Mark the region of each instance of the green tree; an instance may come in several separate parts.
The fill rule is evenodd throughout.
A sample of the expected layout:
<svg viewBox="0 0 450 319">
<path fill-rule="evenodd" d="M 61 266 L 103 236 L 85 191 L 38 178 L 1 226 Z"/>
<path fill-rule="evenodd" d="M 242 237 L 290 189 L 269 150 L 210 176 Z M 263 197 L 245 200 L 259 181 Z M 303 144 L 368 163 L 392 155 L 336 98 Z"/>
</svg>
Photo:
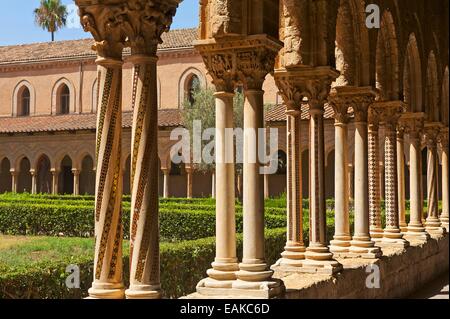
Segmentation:
<svg viewBox="0 0 450 319">
<path fill-rule="evenodd" d="M 186 99 L 183 104 L 184 108 L 182 112 L 182 124 L 190 133 L 191 146 L 192 148 L 194 121 L 197 120 L 201 121 L 202 129 L 213 128 L 215 127 L 215 104 L 214 91 L 211 89 L 196 88 L 192 94 L 192 100 Z M 235 128 L 243 128 L 243 113 L 244 97 L 242 93 L 237 92 L 234 99 L 234 122 Z M 205 173 L 213 171 L 215 167 L 214 164 L 202 163 L 194 164 L 195 169 Z M 236 164 L 236 172 L 239 177 L 242 173 L 242 164 Z M 202 141 L 202 150 L 206 145 L 211 141 Z M 240 192 L 241 186 L 237 185 L 238 197 L 240 197 Z M 240 178 L 236 178 L 238 179 L 243 180 Z"/>
<path fill-rule="evenodd" d="M 66 25 L 67 15 L 67 10 L 66 6 L 62 4 L 60 0 L 41 0 L 39 7 L 34 10 L 35 17 L 35 21 L 37 25 L 51 33 L 52 43 L 54 40 L 54 34 L 60 29 Z"/>
</svg>

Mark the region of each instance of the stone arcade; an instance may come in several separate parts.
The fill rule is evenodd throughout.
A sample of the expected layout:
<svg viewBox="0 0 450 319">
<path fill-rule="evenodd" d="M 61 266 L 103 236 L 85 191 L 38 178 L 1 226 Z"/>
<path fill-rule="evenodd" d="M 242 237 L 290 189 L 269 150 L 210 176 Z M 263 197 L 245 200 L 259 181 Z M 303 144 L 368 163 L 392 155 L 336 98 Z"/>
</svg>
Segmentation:
<svg viewBox="0 0 450 319">
<path fill-rule="evenodd" d="M 365 7 L 370 2 L 361 0 L 200 0 L 200 34 L 194 45 L 202 57 L 216 91 L 216 169 L 215 173 L 216 217 L 216 256 L 206 278 L 200 281 L 195 292 L 188 298 L 218 298 L 399 297 L 407 295 L 448 268 L 448 109 L 448 0 L 386 1 L 373 0 L 381 9 L 381 29 L 368 29 L 365 24 Z M 158 206 L 158 128 L 157 47 L 164 32 L 168 31 L 180 0 L 76 0 L 84 29 L 93 35 L 97 55 L 98 89 L 96 155 L 96 185 L 94 282 L 89 292 L 90 298 L 160 298 Z M 223 161 L 229 141 L 224 129 L 233 128 L 233 97 L 238 86 L 244 88 L 244 130 L 264 127 L 264 84 L 269 73 L 273 75 L 285 107 L 287 164 L 287 242 L 278 262 L 271 266 L 265 260 L 264 237 L 264 176 L 259 173 L 260 163 L 253 163 L 245 155 L 243 169 L 243 260 L 237 259 L 235 218 L 235 164 Z M 128 47 L 133 68 L 133 88 L 129 97 L 133 106 L 131 142 L 131 178 L 132 210 L 130 236 L 130 287 L 125 291 L 122 276 L 122 226 L 121 221 L 122 169 L 122 51 Z M 333 109 L 335 156 L 335 232 L 332 239 L 326 236 L 325 110 Z M 357 284 L 367 264 L 378 264 L 382 269 L 383 289 L 370 291 Z M 303 235 L 302 182 L 309 180 L 309 244 L 305 245 Z M 308 176 L 302 165 L 303 136 L 308 136 Z M 350 189 L 354 189 L 354 226 L 350 224 Z M 385 198 L 386 223 L 383 229 L 381 210 L 382 190 Z M 427 211 L 424 215 L 424 184 L 422 172 L 425 166 Z M 407 191 L 411 202 L 409 223 L 405 217 Z M 418 273 L 424 273 L 414 284 L 405 281 Z M 13 190 L 17 191 L 17 175 L 11 170 Z M 255 148 L 250 139 L 244 139 L 244 148 Z M 422 164 L 422 148 L 427 151 L 427 160 Z M 440 187 L 442 194 L 442 211 L 438 204 Z M 352 162 L 354 171 L 353 184 L 349 167 Z M 308 131 L 301 124 L 303 119 L 308 121 Z M 442 180 L 438 179 L 440 162 L 442 167 Z M 355 142 L 348 141 L 351 133 Z"/>
</svg>

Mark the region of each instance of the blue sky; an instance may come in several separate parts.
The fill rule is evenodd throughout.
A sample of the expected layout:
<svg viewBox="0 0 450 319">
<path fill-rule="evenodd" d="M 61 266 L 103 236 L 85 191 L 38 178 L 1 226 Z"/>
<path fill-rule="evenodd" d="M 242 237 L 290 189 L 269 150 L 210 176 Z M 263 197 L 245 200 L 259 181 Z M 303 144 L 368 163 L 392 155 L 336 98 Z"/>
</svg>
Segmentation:
<svg viewBox="0 0 450 319">
<path fill-rule="evenodd" d="M 0 10 L 0 46 L 9 45 L 38 42 L 45 42 L 51 40 L 50 34 L 39 27 L 35 25 L 33 12 L 35 8 L 39 6 L 40 0 L 17 0 L 13 1 L 8 1 L 8 10 Z M 198 6 L 199 0 L 184 0 L 180 5 L 171 29 L 197 27 L 198 25 Z M 56 33 L 55 40 L 65 40 L 86 38 L 91 36 L 84 32 L 79 25 L 78 16 L 75 20 L 69 21 L 70 26 Z M 73 7 L 75 1 L 71 0 L 61 0 L 69 8 Z M 72 28 L 72 24 L 77 26 Z"/>
</svg>

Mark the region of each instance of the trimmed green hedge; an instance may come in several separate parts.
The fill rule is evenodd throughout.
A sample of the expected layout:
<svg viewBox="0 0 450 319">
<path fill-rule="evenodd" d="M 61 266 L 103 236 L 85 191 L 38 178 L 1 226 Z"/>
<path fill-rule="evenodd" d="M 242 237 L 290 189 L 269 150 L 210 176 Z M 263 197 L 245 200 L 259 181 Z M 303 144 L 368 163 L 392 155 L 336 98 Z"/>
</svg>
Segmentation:
<svg viewBox="0 0 450 319">
<path fill-rule="evenodd" d="M 12 235 L 35 235 L 56 236 L 61 233 L 66 237 L 90 237 L 94 235 L 94 206 L 57 205 L 45 204 L 10 203 L 0 202 L 0 233 Z M 213 236 L 215 232 L 215 211 L 205 211 L 189 210 L 187 204 L 184 209 L 160 208 L 160 218 L 161 240 L 166 241 L 173 241 L 190 240 Z M 265 224 L 268 229 L 286 227 L 286 216 L 271 214 L 265 214 Z M 129 235 L 130 207 L 124 207 L 123 221 L 125 237 Z M 236 213 L 236 224 L 237 232 L 242 232 L 242 213 Z"/>
<path fill-rule="evenodd" d="M 0 269 L 0 298 L 20 298 L 61 299 L 81 298 L 87 296 L 87 290 L 91 285 L 93 274 L 93 239 L 59 238 L 62 240 L 90 241 L 92 256 L 67 256 L 58 260 L 44 263 L 6 269 Z M 185 241 L 178 243 L 161 243 L 161 279 L 163 294 L 165 298 L 177 298 L 195 291 L 195 287 L 199 280 L 206 276 L 206 270 L 210 267 L 215 255 L 215 238 L 211 237 L 192 241 Z M 279 257 L 285 244 L 285 228 L 279 229 L 266 230 L 266 258 L 269 265 L 274 263 Z M 65 285 L 65 278 L 69 275 L 65 273 L 66 265 L 75 264 L 80 267 L 81 283 L 81 289 L 67 289 Z M 124 276 L 125 286 L 128 286 L 129 263 L 127 242 L 124 246 Z M 242 251 L 242 235 L 237 235 L 238 252 Z"/>
</svg>

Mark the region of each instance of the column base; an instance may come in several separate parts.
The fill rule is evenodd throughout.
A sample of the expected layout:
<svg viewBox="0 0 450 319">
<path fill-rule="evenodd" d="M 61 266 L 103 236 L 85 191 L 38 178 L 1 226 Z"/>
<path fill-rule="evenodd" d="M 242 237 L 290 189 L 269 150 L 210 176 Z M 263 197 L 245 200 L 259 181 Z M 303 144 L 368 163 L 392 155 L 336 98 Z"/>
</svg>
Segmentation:
<svg viewBox="0 0 450 319">
<path fill-rule="evenodd" d="M 375 246 L 375 242 L 371 240 L 370 239 L 369 237 L 365 238 L 358 238 L 354 237 L 354 238 L 351 242 L 351 246 L 349 252 L 353 257 L 354 258 L 361 258 L 374 259 L 379 258 L 382 256 L 382 252 L 380 248 Z"/>
<path fill-rule="evenodd" d="M 441 221 L 437 218 L 433 217 L 426 219 L 425 226 L 425 230 L 433 237 L 440 237 L 446 234 L 446 230 L 442 225 Z"/>
<path fill-rule="evenodd" d="M 220 281 L 225 281 L 234 280 L 238 277 L 236 277 L 236 273 L 239 269 L 239 266 L 237 262 L 237 259 L 233 259 L 229 262 L 216 259 L 216 261 L 215 261 L 211 264 L 213 268 L 207 270 L 207 274 L 209 278 L 214 279 Z"/>
<path fill-rule="evenodd" d="M 240 280 L 230 281 L 226 287 L 220 287 L 224 282 L 219 282 L 217 287 L 213 282 L 212 284 L 213 279 L 207 278 L 201 281 L 200 281 L 196 288 L 197 294 L 195 298 L 214 299 L 270 299 L 275 298 L 283 294 L 285 290 L 285 288 L 281 280 L 275 279 L 270 281 L 258 282 L 249 282 Z"/>
<path fill-rule="evenodd" d="M 161 296 L 160 285 L 131 285 L 130 288 L 125 291 L 126 300 L 127 299 L 161 299 Z"/>
<path fill-rule="evenodd" d="M 409 246 L 409 242 L 403 238 L 403 235 L 398 228 L 390 228 L 384 230 L 383 237 L 381 241 L 376 244 L 380 247 L 386 248 L 390 247 L 401 248 L 406 248 Z"/>
<path fill-rule="evenodd" d="M 125 297 L 125 290 L 123 284 L 98 283 L 94 282 L 92 286 L 88 291 L 89 295 L 90 296 L 85 299 L 124 299 Z"/>
<path fill-rule="evenodd" d="M 351 245 L 351 237 L 349 236 L 334 236 L 334 239 L 330 241 L 329 250 L 331 252 L 335 255 L 339 254 L 348 253 Z"/>
<path fill-rule="evenodd" d="M 270 267 L 271 270 L 280 269 L 291 269 L 295 271 L 296 268 L 302 267 L 302 264 L 305 258 L 305 254 L 306 248 L 302 245 L 297 246 L 286 246 L 285 251 L 281 254 L 282 258 L 278 259 L 276 263 Z"/>
<path fill-rule="evenodd" d="M 426 242 L 430 239 L 430 235 L 428 234 L 423 226 L 419 225 L 415 226 L 416 225 L 409 225 L 406 232 L 404 234 L 403 238 L 404 238 L 409 241 L 413 240 L 418 241 Z"/>
<path fill-rule="evenodd" d="M 371 228 L 370 230 L 370 234 L 371 240 L 375 242 L 376 243 L 381 242 L 381 241 L 383 237 L 383 233 L 384 233 L 383 229 L 379 228 Z"/>
<path fill-rule="evenodd" d="M 305 256 L 306 258 L 301 269 L 302 272 L 309 273 L 334 274 L 340 272 L 343 268 L 341 264 L 333 258 L 333 254 L 329 250 L 327 246 L 314 246 L 312 247 L 308 247 Z"/>
</svg>

